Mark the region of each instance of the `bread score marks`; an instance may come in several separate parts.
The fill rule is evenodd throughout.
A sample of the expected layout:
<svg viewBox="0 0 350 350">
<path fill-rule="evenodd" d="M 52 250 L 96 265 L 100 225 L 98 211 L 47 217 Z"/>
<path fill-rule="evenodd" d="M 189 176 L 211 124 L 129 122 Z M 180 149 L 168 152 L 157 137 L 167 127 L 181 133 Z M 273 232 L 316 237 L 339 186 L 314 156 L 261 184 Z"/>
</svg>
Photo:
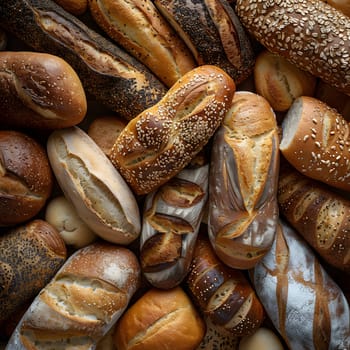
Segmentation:
<svg viewBox="0 0 350 350">
<path fill-rule="evenodd" d="M 276 228 L 278 214 L 277 195 L 277 179 L 279 163 L 279 141 L 278 130 L 275 115 L 267 101 L 262 97 L 250 92 L 240 91 L 235 93 L 231 106 L 213 140 L 211 168 L 209 187 L 209 198 L 211 205 L 208 214 L 209 235 L 217 253 L 229 266 L 237 268 L 250 268 L 265 254 L 272 244 Z"/>
<path fill-rule="evenodd" d="M 147 194 L 159 187 L 184 168 L 207 143 L 221 123 L 235 91 L 235 85 L 232 79 L 224 71 L 217 67 L 204 65 L 196 68 L 188 73 L 175 83 L 159 103 L 141 113 L 129 123 L 119 135 L 111 151 L 110 158 L 112 162 L 137 194 Z"/>
<path fill-rule="evenodd" d="M 108 241 L 121 244 L 127 244 L 136 239 L 140 233 L 140 215 L 138 205 L 134 196 L 121 176 L 113 166 L 107 157 L 85 132 L 75 126 L 75 128 L 56 131 L 51 134 L 48 143 L 48 153 L 51 165 L 62 190 L 72 202 L 80 216 L 95 233 Z"/>
<path fill-rule="evenodd" d="M 262 44 L 269 50 L 286 58 L 300 68 L 322 79 L 331 85 L 348 94 L 350 93 L 350 18 L 321 1 L 288 0 L 284 1 L 277 0 L 273 1 L 237 0 L 235 8 L 236 12 L 246 29 Z"/>
<path fill-rule="evenodd" d="M 349 306 L 343 293 L 323 268 L 306 242 L 285 222 L 281 222 L 272 248 L 255 267 L 252 280 L 257 294 L 274 325 L 286 342 L 288 347 L 297 349 L 302 348 L 308 349 L 349 348 Z"/>
</svg>

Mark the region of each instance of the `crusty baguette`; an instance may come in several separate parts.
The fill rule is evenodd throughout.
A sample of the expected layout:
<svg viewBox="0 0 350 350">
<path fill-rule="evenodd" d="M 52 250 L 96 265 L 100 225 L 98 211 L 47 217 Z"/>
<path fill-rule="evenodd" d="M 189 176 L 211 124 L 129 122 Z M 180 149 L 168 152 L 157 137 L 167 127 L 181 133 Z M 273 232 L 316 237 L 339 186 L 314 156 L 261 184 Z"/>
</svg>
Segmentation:
<svg viewBox="0 0 350 350">
<path fill-rule="evenodd" d="M 291 165 L 304 175 L 339 189 L 350 191 L 350 150 L 349 146 L 350 138 L 350 128 L 348 123 L 338 112 L 316 98 L 303 96 L 296 99 L 283 120 L 282 127 L 282 136 L 280 145 L 280 149 L 283 155 Z"/>
<path fill-rule="evenodd" d="M 349 95 L 350 91 L 350 19 L 339 11 L 321 1 L 289 0 L 282 1 L 278 0 L 265 1 L 255 0 L 237 0 L 235 10 L 245 28 L 253 37 L 270 51 L 284 57 L 301 69 L 305 70 Z"/>
<path fill-rule="evenodd" d="M 278 215 L 277 188 L 279 161 L 279 142 L 278 129 L 275 114 L 266 99 L 254 93 L 245 91 L 236 91 L 231 106 L 213 140 L 212 147 L 209 187 L 208 231 L 210 239 L 216 252 L 222 261 L 233 268 L 246 269 L 253 267 L 271 247 L 276 229 Z"/>
<path fill-rule="evenodd" d="M 242 25 L 233 9 L 226 0 L 208 0 L 204 1 L 186 0 L 155 0 L 154 3 L 163 15 L 172 25 L 178 34 L 184 41 L 190 49 L 198 64 L 201 65 L 206 64 L 218 66 L 228 73 L 234 80 L 237 85 L 244 81 L 253 72 L 255 57 L 250 40 Z"/>
<path fill-rule="evenodd" d="M 193 258 L 189 273 L 185 280 L 186 286 L 189 290 L 190 294 L 198 308 L 204 316 L 209 317 L 213 324 L 219 327 L 223 328 L 223 332 L 228 331 L 233 335 L 238 337 L 254 333 L 261 325 L 265 316 L 263 308 L 249 281 L 241 270 L 233 269 L 224 264 L 216 255 L 207 236 L 203 233 L 197 237 Z"/>
<path fill-rule="evenodd" d="M 52 168 L 59 185 L 65 195 L 73 204 L 78 214 L 94 233 L 107 241 L 124 245 L 133 242 L 139 235 L 141 230 L 139 206 L 134 195 L 122 177 L 112 164 L 108 158 L 92 139 L 79 126 L 60 130 L 55 130 L 49 137 L 47 144 L 48 157 Z"/>
<path fill-rule="evenodd" d="M 63 58 L 73 67 L 79 76 L 87 94 L 112 110 L 119 113 L 127 119 L 131 119 L 144 110 L 157 102 L 167 91 L 166 87 L 143 65 L 133 57 L 87 26 L 76 17 L 66 11 L 51 0 L 46 1 L 36 0 L 16 0 L 12 1 L 1 1 L 0 6 L 0 25 L 10 32 L 16 37 L 36 51 L 47 52 Z"/>
<path fill-rule="evenodd" d="M 193 158 L 207 143 L 219 126 L 232 100 L 236 87 L 231 77 L 218 67 L 209 65 L 203 65 L 188 72 L 173 85 L 159 102 L 141 113 L 128 123 L 117 138 L 110 154 L 110 159 L 136 194 L 141 195 L 149 193 L 161 186 L 185 167 Z"/>
<path fill-rule="evenodd" d="M 151 288 L 136 301 L 125 313 L 117 323 L 114 335 L 114 341 L 115 345 L 118 350 L 143 350 L 166 349 L 189 350 L 195 350 L 203 337 L 205 332 L 205 325 L 198 312 L 189 297 L 180 286 L 166 290 Z"/>
<path fill-rule="evenodd" d="M 53 182 L 53 176 L 47 155 L 44 148 L 37 140 L 30 136 L 19 131 L 9 130 L 0 130 L 0 226 L 13 226 L 27 221 L 37 215 L 44 206 L 52 192 Z"/>
<path fill-rule="evenodd" d="M 80 79 L 74 69 L 63 59 L 54 55 L 28 51 L 1 51 L 0 56 L 0 107 L 1 111 L 0 118 L 2 124 L 10 127 L 29 128 L 54 129 L 72 126 L 81 122 L 85 117 L 87 110 L 87 103 L 84 89 Z"/>
<path fill-rule="evenodd" d="M 190 50 L 160 13 L 151 0 L 126 0 L 122 1 L 106 0 L 88 0 L 89 7 L 94 19 L 107 34 L 122 47 L 146 66 L 169 88 L 182 76 L 197 65 Z"/>
<path fill-rule="evenodd" d="M 26 349 L 35 350 L 53 349 L 57 350 L 90 349 L 95 349 L 96 343 L 104 336 L 120 317 L 127 307 L 132 297 L 140 285 L 140 268 L 137 258 L 129 249 L 112 244 L 99 242 L 92 244 L 77 251 L 68 259 L 52 279 L 41 291 L 33 301 L 14 331 L 7 345 L 8 350 Z"/>
<path fill-rule="evenodd" d="M 350 202 L 349 200 L 334 192 L 320 182 L 311 179 L 298 172 L 292 167 L 287 165 L 281 167 L 279 178 L 278 200 L 279 204 L 280 212 L 286 219 L 297 231 L 315 250 L 327 263 L 350 274 L 350 224 L 349 220 L 350 214 Z"/>
<path fill-rule="evenodd" d="M 0 321 L 2 321 L 19 311 L 23 304 L 31 301 L 50 280 L 65 261 L 67 256 L 67 250 L 63 240 L 55 228 L 45 221 L 38 219 L 27 222 L 26 224 L 10 229 L 5 233 L 0 236 L 0 249 L 1 253 L 0 258 L 1 283 L 0 304 Z"/>
<path fill-rule="evenodd" d="M 289 349 L 295 350 L 344 349 L 350 349 L 350 315 L 349 306 L 342 291 L 321 265 L 314 253 L 303 238 L 286 222 L 281 221 L 272 248 L 254 268 L 252 276 L 254 288 L 270 319 L 285 341 Z"/>
<path fill-rule="evenodd" d="M 142 229 L 140 240 L 140 261 L 143 274 L 153 287 L 170 289 L 180 284 L 188 273 L 192 259 L 194 247 L 196 241 L 208 196 L 208 181 L 209 165 L 202 151 L 190 164 L 157 190 L 147 195 L 144 202 Z"/>
</svg>

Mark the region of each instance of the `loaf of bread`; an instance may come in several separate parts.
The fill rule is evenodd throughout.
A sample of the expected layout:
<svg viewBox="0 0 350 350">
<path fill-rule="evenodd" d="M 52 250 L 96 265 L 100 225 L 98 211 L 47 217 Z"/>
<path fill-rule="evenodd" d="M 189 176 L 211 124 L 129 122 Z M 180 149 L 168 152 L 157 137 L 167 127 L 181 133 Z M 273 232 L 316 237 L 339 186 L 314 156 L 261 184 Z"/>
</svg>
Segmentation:
<svg viewBox="0 0 350 350">
<path fill-rule="evenodd" d="M 131 119 L 147 108 L 153 105 L 162 98 L 168 89 L 143 65 L 136 59 L 86 25 L 79 19 L 63 9 L 52 0 L 45 1 L 37 0 L 16 0 L 11 2 L 6 1 L 0 3 L 0 25 L 35 51 L 46 52 L 63 58 L 73 67 L 79 76 L 86 92 L 89 96 L 127 119 Z"/>
<path fill-rule="evenodd" d="M 238 337 L 254 333 L 261 325 L 265 317 L 263 307 L 243 271 L 230 268 L 221 261 L 216 255 L 206 235 L 199 235 L 196 242 L 193 258 L 189 273 L 186 278 L 186 286 L 189 290 L 193 299 L 201 312 L 207 317 L 209 317 L 213 324 L 230 332 L 234 336 Z"/>
<path fill-rule="evenodd" d="M 84 89 L 80 79 L 75 71 L 66 61 L 55 55 L 28 51 L 1 51 L 0 56 L 0 97 L 1 121 L 2 125 L 9 127 L 49 129 L 63 128 L 79 124 L 84 118 L 87 111 L 87 103 Z"/>
<path fill-rule="evenodd" d="M 350 274 L 350 224 L 349 220 L 350 214 L 350 200 L 345 198 L 331 190 L 320 182 L 311 179 L 303 175 L 287 164 L 280 169 L 279 180 L 278 199 L 280 212 L 289 223 L 315 250 L 327 263 Z"/>
<path fill-rule="evenodd" d="M 192 260 L 194 248 L 204 211 L 204 207 L 208 197 L 208 181 L 209 165 L 203 151 L 199 153 L 190 164 L 174 177 L 164 184 L 157 190 L 147 195 L 144 202 L 142 229 L 140 240 L 140 259 L 142 271 L 147 280 L 155 287 L 169 289 L 179 285 L 187 275 Z"/>
<path fill-rule="evenodd" d="M 234 96 L 230 108 L 226 114 L 221 126 L 215 134 L 212 145 L 211 164 L 209 178 L 209 191 L 208 228 L 210 240 L 216 253 L 222 261 L 231 267 L 241 269 L 248 269 L 253 267 L 267 252 L 272 245 L 278 220 L 277 188 L 279 164 L 279 142 L 278 129 L 275 114 L 266 99 L 254 93 L 245 91 L 237 91 Z"/>
<path fill-rule="evenodd" d="M 141 229 L 141 219 L 138 204 L 134 195 L 122 177 L 112 164 L 108 158 L 87 133 L 77 126 L 55 131 L 49 136 L 47 144 L 48 155 L 50 163 L 58 183 L 66 198 L 70 200 L 80 217 L 90 228 L 96 234 L 107 241 L 123 245 L 131 243 L 139 236 Z"/>
<path fill-rule="evenodd" d="M 244 337 L 240 340 L 239 345 L 239 350 L 283 350 L 285 349 L 280 340 L 278 336 L 271 329 L 264 327 L 260 327 L 255 333 Z"/>
<path fill-rule="evenodd" d="M 158 9 L 174 28 L 178 34 L 188 46 L 192 53 L 198 65 L 208 64 L 218 66 L 231 76 L 237 85 L 244 81 L 253 71 L 255 59 L 255 55 L 249 38 L 236 14 L 228 1 L 224 0 L 197 1 L 191 0 L 155 0 L 154 2 Z"/>
<path fill-rule="evenodd" d="M 322 266 L 313 252 L 304 239 L 285 222 L 281 220 L 272 249 L 264 257 L 254 268 L 252 277 L 254 288 L 270 319 L 285 341 L 290 350 L 346 349 L 350 349 L 350 315 L 349 306 L 342 291 Z"/>
<path fill-rule="evenodd" d="M 158 103 L 141 113 L 128 123 L 116 140 L 110 155 L 111 161 L 120 172 L 135 193 L 139 195 L 143 195 L 152 192 L 166 182 L 184 168 L 207 143 L 219 126 L 231 102 L 236 87 L 234 81 L 221 69 L 215 66 L 204 65 L 194 69 L 187 73 L 175 83 Z"/>
<path fill-rule="evenodd" d="M 300 69 L 280 55 L 274 54 L 265 49 L 257 56 L 254 68 L 254 78 L 256 93 L 266 98 L 266 99 L 270 104 L 274 111 L 283 112 L 287 111 L 295 99 L 300 96 L 313 96 L 316 88 L 316 77 L 305 71 Z"/>
<path fill-rule="evenodd" d="M 0 130 L 0 226 L 8 226 L 20 224 L 31 219 L 40 212 L 51 194 L 53 185 L 53 177 L 46 151 L 38 141 L 32 137 L 19 131 L 9 130 Z"/>
<path fill-rule="evenodd" d="M 122 315 L 140 284 L 140 268 L 137 258 L 129 249 L 112 244 L 99 242 L 92 244 L 77 251 L 69 258 L 52 279 L 40 292 L 22 318 L 9 341 L 6 349 L 10 350 L 25 349 L 36 350 L 53 349 L 58 350 L 95 349 L 97 343 L 109 330 Z"/>
<path fill-rule="evenodd" d="M 19 311 L 22 305 L 34 298 L 37 294 L 51 279 L 66 260 L 67 254 L 65 243 L 55 228 L 44 220 L 36 219 L 11 229 L 0 236 L 0 279 L 1 283 L 0 294 L 0 322 L 7 319 L 13 314 Z"/>
<path fill-rule="evenodd" d="M 349 146 L 350 138 L 350 128 L 348 123 L 338 112 L 319 100 L 312 97 L 303 96 L 296 99 L 283 120 L 282 127 L 282 136 L 280 145 L 280 149 L 283 155 L 291 165 L 304 175 L 332 186 L 341 190 L 350 191 L 350 150 Z"/>
<path fill-rule="evenodd" d="M 177 287 L 167 290 L 163 290 L 152 288 L 140 297 L 124 314 L 117 323 L 114 336 L 114 341 L 115 345 L 118 350 L 135 350 L 139 349 L 148 350 L 172 349 L 181 350 L 195 350 L 205 334 L 205 326 L 204 322 L 198 313 L 188 296 L 181 287 Z"/>
<path fill-rule="evenodd" d="M 141 1 L 135 0 L 122 1 L 104 0 L 88 0 L 89 8 L 92 15 L 95 20 L 104 31 L 116 42 L 153 72 L 167 87 L 171 87 L 174 83 L 186 73 L 197 66 L 190 50 L 173 29 L 169 23 L 160 13 L 151 0 L 145 0 Z"/>
<path fill-rule="evenodd" d="M 271 52 L 282 56 L 301 69 L 310 73 L 349 95 L 350 91 L 350 18 L 322 1 L 288 0 L 281 1 L 277 0 L 266 1 L 254 0 L 237 0 L 235 8 L 237 14 L 247 31 L 261 44 Z"/>
<path fill-rule="evenodd" d="M 88 0 L 54 0 L 55 2 L 67 11 L 77 16 L 84 14 L 87 10 L 88 6 Z"/>
</svg>

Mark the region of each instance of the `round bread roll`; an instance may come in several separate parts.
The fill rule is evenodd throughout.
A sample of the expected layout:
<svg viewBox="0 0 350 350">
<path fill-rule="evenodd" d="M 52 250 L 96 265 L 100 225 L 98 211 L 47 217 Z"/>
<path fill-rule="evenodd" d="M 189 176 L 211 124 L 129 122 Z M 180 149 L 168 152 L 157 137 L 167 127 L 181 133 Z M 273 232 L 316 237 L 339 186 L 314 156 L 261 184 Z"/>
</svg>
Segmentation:
<svg viewBox="0 0 350 350">
<path fill-rule="evenodd" d="M 264 350 L 285 350 L 278 336 L 271 330 L 264 327 L 260 327 L 254 334 L 247 336 L 243 337 L 240 341 L 238 350 L 257 350 L 255 349 Z"/>
<path fill-rule="evenodd" d="M 280 55 L 274 54 L 267 50 L 263 50 L 258 56 L 254 68 L 254 77 L 256 92 L 266 98 L 274 110 L 282 112 L 288 110 L 295 98 L 304 95 L 309 96 L 313 96 L 316 85 L 316 77 L 305 71 L 300 69 L 296 66 L 288 61 Z"/>
<path fill-rule="evenodd" d="M 75 249 L 81 248 L 93 242 L 98 237 L 79 216 L 73 204 L 64 196 L 59 196 L 54 198 L 47 204 L 45 214 L 45 220 L 57 229 L 59 233 L 67 245 L 71 246 Z"/>
<path fill-rule="evenodd" d="M 0 226 L 8 226 L 22 223 L 34 217 L 44 206 L 51 193 L 53 184 L 53 176 L 45 149 L 33 138 L 21 132 L 12 130 L 0 130 Z"/>
<path fill-rule="evenodd" d="M 205 333 L 205 324 L 187 295 L 180 286 L 169 290 L 161 290 L 153 288 L 149 290 L 134 303 L 124 314 L 120 319 L 117 324 L 114 336 L 115 347 L 119 350 L 164 350 L 168 349 L 187 350 L 195 350 L 200 343 Z"/>
</svg>

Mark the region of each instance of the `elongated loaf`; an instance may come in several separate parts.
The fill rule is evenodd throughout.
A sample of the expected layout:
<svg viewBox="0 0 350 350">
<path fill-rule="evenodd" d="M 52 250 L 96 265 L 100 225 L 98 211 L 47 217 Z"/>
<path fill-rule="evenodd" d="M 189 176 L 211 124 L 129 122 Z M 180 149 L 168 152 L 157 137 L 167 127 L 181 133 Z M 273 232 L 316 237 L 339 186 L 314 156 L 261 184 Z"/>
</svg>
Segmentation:
<svg viewBox="0 0 350 350">
<path fill-rule="evenodd" d="M 84 130 L 78 127 L 73 127 L 55 131 L 49 136 L 47 147 L 49 160 L 57 181 L 65 195 L 73 204 L 78 214 L 94 233 L 107 241 L 124 245 L 133 242 L 139 235 L 141 230 L 139 206 L 134 195 L 122 177 L 103 152 Z"/>
<path fill-rule="evenodd" d="M 0 249 L 1 253 L 0 260 L 1 289 L 0 296 L 0 321 L 5 320 L 18 311 L 24 303 L 30 302 L 51 279 L 66 260 L 67 254 L 65 243 L 55 228 L 45 221 L 38 219 L 27 222 L 25 225 L 10 229 L 0 237 Z"/>
<path fill-rule="evenodd" d="M 87 110 L 87 103 L 84 88 L 75 70 L 64 60 L 57 56 L 44 53 L 33 52 L 3 51 L 0 55 L 0 105 L 1 111 L 0 120 L 3 125 L 9 127 L 52 129 L 68 127 L 80 123 L 85 117 Z"/>
<path fill-rule="evenodd" d="M 13 130 L 0 130 L 0 226 L 9 226 L 23 223 L 31 219 L 40 212 L 51 194 L 53 185 L 53 175 L 45 149 L 36 139 L 22 132 Z"/>
<path fill-rule="evenodd" d="M 291 350 L 346 349 L 350 348 L 350 320 L 349 305 L 342 291 L 321 265 L 313 252 L 304 239 L 286 222 L 281 221 L 272 249 L 264 257 L 255 267 L 253 271 L 253 282 L 254 288 L 269 317 Z"/>
<path fill-rule="evenodd" d="M 133 57 L 87 26 L 76 17 L 66 11 L 51 0 L 47 1 L 35 0 L 17 0 L 9 2 L 0 2 L 0 25 L 36 51 L 51 53 L 65 59 L 75 70 L 79 76 L 87 94 L 113 111 L 117 112 L 127 119 L 131 119 L 147 108 L 158 102 L 168 89 L 143 65 Z"/>
<path fill-rule="evenodd" d="M 321 183 L 305 176 L 298 172 L 290 166 L 286 165 L 281 168 L 279 179 L 278 202 L 279 202 L 280 212 L 286 219 L 296 230 L 315 250 L 326 262 L 335 267 L 350 273 L 350 224 L 349 220 L 350 214 L 350 201 L 332 191 Z"/>
<path fill-rule="evenodd" d="M 97 342 L 104 336 L 120 317 L 127 307 L 131 298 L 138 288 L 140 281 L 140 270 L 137 258 L 129 249 L 112 244 L 100 242 L 90 245 L 79 250 L 70 257 L 47 285 L 41 291 L 32 303 L 17 326 L 10 339 L 6 348 L 8 350 L 26 349 L 35 350 L 53 349 L 57 350 L 90 349 L 95 349 Z"/>
<path fill-rule="evenodd" d="M 264 312 L 263 307 L 248 280 L 242 271 L 230 268 L 218 259 L 211 245 L 209 240 L 205 234 L 200 234 L 196 242 L 194 255 L 188 276 L 185 281 L 193 299 L 201 312 L 210 319 L 213 324 L 219 327 L 223 328 L 223 332 L 228 331 L 233 335 L 237 337 L 254 333 L 262 323 L 264 318 Z"/>
<path fill-rule="evenodd" d="M 248 0 L 237 0 L 235 8 L 237 14 L 245 28 L 253 37 L 270 51 L 284 57 L 301 69 L 305 70 L 347 94 L 350 94 L 350 18 L 334 8 L 321 1 L 289 0 L 284 1 L 274 0 L 270 1 Z"/>
<path fill-rule="evenodd" d="M 190 50 L 160 13 L 151 0 L 112 1 L 110 0 L 88 0 L 89 8 L 95 20 L 106 33 L 122 47 L 146 66 L 169 88 L 182 76 L 197 65 Z"/>
<path fill-rule="evenodd" d="M 143 274 L 154 287 L 170 289 L 180 284 L 188 273 L 192 259 L 195 244 L 204 212 L 204 208 L 208 197 L 208 181 L 209 165 L 202 151 L 187 167 L 155 191 L 147 195 L 144 203 L 142 228 L 140 240 L 140 261 Z"/>
<path fill-rule="evenodd" d="M 210 239 L 215 251 L 223 262 L 233 268 L 246 269 L 253 267 L 271 247 L 275 234 L 278 216 L 277 189 L 279 161 L 279 140 L 277 124 L 275 114 L 266 99 L 254 93 L 245 91 L 237 91 L 220 127 L 214 137 L 212 147 L 209 186 L 208 232 Z"/>
<path fill-rule="evenodd" d="M 349 146 L 350 140 L 350 128 L 348 123 L 338 112 L 316 98 L 303 96 L 295 100 L 285 117 L 282 124 L 282 137 L 280 145 L 280 149 L 283 155 L 291 165 L 304 175 L 339 189 L 350 191 L 350 150 Z"/>
<path fill-rule="evenodd" d="M 255 57 L 250 40 L 242 25 L 233 9 L 226 0 L 208 0 L 204 1 L 184 0 L 155 0 L 154 3 L 163 15 L 172 25 L 178 34 L 188 46 L 196 60 L 198 65 L 208 64 L 218 66 L 228 73 L 234 80 L 236 84 L 240 84 L 252 73 L 254 65 Z"/>
<path fill-rule="evenodd" d="M 174 84 L 157 104 L 144 111 L 128 123 L 117 138 L 110 154 L 111 161 L 120 172 L 135 193 L 139 195 L 147 194 L 158 188 L 184 168 L 207 143 L 219 126 L 225 114 L 231 103 L 236 87 L 231 77 L 218 67 L 209 65 L 204 65 L 194 69 L 187 73 Z"/>
</svg>

